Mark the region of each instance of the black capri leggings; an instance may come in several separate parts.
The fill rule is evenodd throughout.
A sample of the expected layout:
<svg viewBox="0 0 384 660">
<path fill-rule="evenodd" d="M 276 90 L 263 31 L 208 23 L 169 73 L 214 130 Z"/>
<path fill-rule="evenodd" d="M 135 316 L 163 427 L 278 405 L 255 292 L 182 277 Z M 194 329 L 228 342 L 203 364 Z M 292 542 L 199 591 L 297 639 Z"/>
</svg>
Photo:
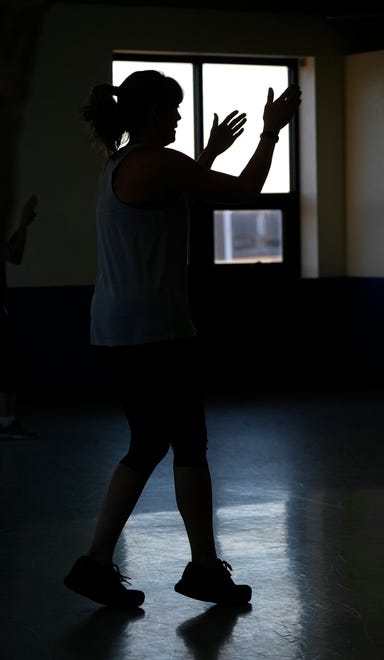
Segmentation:
<svg viewBox="0 0 384 660">
<path fill-rule="evenodd" d="M 201 363 L 199 342 L 196 337 L 129 346 L 102 348 L 112 369 L 111 374 L 130 428 L 130 444 L 128 453 L 120 462 L 143 475 L 149 476 L 158 463 L 163 459 L 171 446 L 174 456 L 174 465 L 181 467 L 201 466 L 206 465 L 207 435 L 204 400 L 201 378 Z"/>
</svg>

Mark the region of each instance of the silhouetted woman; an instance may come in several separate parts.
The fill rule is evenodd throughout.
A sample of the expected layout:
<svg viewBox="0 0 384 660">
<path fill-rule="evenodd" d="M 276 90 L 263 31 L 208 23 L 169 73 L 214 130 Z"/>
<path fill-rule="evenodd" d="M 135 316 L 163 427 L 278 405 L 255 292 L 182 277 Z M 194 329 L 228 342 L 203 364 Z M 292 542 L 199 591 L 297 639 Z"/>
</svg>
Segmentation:
<svg viewBox="0 0 384 660">
<path fill-rule="evenodd" d="M 167 146 L 174 142 L 183 92 L 176 81 L 156 71 L 133 72 L 118 88 L 107 84 L 94 87 L 83 114 L 95 139 L 103 148 L 107 156 L 97 193 L 98 270 L 91 310 L 91 343 L 104 352 L 113 369 L 131 434 L 129 449 L 112 474 L 90 547 L 75 563 L 63 582 L 72 590 L 110 607 L 129 608 L 142 605 L 145 593 L 124 587 L 124 579 L 113 560 L 114 550 L 123 528 L 134 508 L 151 473 L 171 448 L 173 452 L 174 478 L 177 505 L 185 525 L 192 556 L 174 590 L 184 595 L 212 603 L 237 604 L 249 602 L 252 594 L 251 586 L 234 584 L 229 564 L 217 557 L 213 530 L 211 478 L 206 456 L 207 436 L 201 379 L 198 337 L 188 310 L 187 280 L 188 198 L 231 204 L 256 202 L 268 174 L 279 132 L 291 119 L 299 105 L 301 93 L 297 86 L 290 86 L 275 102 L 273 90 L 269 89 L 263 116 L 264 127 L 254 153 L 239 176 L 232 176 L 209 169 L 216 156 L 230 146 L 243 131 L 245 115 L 234 111 L 219 124 L 216 113 L 207 145 L 197 161 Z"/>
</svg>

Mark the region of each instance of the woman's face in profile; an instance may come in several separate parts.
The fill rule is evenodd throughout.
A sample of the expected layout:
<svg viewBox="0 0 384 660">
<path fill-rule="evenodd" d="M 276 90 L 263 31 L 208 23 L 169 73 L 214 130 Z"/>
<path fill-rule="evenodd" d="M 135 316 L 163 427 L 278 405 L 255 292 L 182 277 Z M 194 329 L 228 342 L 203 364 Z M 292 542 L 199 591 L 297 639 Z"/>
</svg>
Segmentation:
<svg viewBox="0 0 384 660">
<path fill-rule="evenodd" d="M 156 114 L 157 123 L 159 132 L 163 146 L 171 143 L 175 141 L 177 124 L 181 118 L 178 105 L 166 105 L 158 108 Z"/>
</svg>

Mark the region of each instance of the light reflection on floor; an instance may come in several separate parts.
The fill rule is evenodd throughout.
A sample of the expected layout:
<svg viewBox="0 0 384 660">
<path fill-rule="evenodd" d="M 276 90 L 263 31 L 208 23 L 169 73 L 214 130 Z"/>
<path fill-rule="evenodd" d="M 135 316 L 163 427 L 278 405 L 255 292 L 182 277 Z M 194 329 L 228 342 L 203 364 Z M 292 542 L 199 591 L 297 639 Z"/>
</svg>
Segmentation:
<svg viewBox="0 0 384 660">
<path fill-rule="evenodd" d="M 235 581 L 252 584 L 253 601 L 248 608 L 219 608 L 179 596 L 173 588 L 189 558 L 185 532 L 174 502 L 171 456 L 158 467 L 121 539 L 116 558 L 122 570 L 147 596 L 142 608 L 133 615 L 107 611 L 63 589 L 62 578 L 73 559 L 87 546 L 107 475 L 126 445 L 126 427 L 118 408 L 110 402 L 96 408 L 88 404 L 25 407 L 25 420 L 39 431 L 39 438 L 31 442 L 1 442 L 1 475 L 4 506 L 1 511 L 1 551 L 0 574 L 2 583 L 0 657 L 5 660 L 272 660 L 382 660 L 384 656 L 383 608 L 384 484 L 378 466 L 382 465 L 384 420 L 381 394 L 370 397 L 323 397 L 271 400 L 214 401 L 208 410 L 210 434 L 210 460 L 214 481 L 215 519 L 219 555 L 233 566 Z"/>
</svg>

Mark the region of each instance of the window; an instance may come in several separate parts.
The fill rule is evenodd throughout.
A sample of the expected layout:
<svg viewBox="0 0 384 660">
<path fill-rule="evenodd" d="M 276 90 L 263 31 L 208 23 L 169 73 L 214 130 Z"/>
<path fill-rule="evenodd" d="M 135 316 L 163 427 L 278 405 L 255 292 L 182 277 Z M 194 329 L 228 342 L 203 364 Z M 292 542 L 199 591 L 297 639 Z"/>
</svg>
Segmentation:
<svg viewBox="0 0 384 660">
<path fill-rule="evenodd" d="M 214 211 L 214 259 L 216 264 L 252 263 L 259 262 L 263 263 L 282 262 L 283 257 L 282 248 L 282 215 L 280 210 L 249 210 L 240 209 L 230 210 Z"/>
<path fill-rule="evenodd" d="M 257 144 L 262 127 L 262 116 L 269 86 L 273 88 L 276 97 L 292 82 L 297 81 L 297 63 L 296 59 L 185 56 L 115 53 L 112 71 L 113 85 L 119 85 L 132 71 L 152 68 L 176 79 L 184 90 L 184 96 L 180 109 L 181 118 L 172 147 L 196 158 L 207 141 L 215 111 L 221 120 L 234 109 L 248 113 L 244 132 L 229 149 L 215 160 L 212 168 L 237 176 L 251 156 Z M 189 264 L 196 269 L 219 269 L 231 266 L 237 273 L 254 265 L 261 266 L 254 271 L 266 275 L 298 275 L 300 271 L 300 253 L 297 151 L 297 118 L 281 133 L 269 175 L 260 196 L 260 203 L 257 208 L 222 208 L 218 205 L 198 204 L 192 211 Z"/>
</svg>

